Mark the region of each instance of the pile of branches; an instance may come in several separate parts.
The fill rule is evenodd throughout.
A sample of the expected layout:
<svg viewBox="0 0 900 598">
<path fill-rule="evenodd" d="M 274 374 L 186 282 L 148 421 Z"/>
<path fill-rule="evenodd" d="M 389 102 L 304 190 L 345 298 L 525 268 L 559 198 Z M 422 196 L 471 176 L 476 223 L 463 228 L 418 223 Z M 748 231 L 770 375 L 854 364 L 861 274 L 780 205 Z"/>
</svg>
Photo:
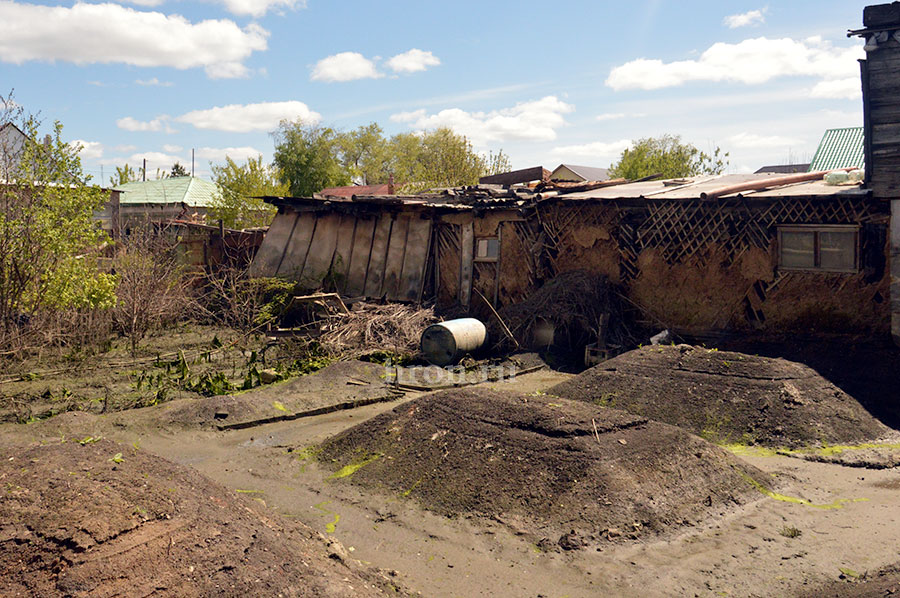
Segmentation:
<svg viewBox="0 0 900 598">
<path fill-rule="evenodd" d="M 605 276 L 580 270 L 561 273 L 548 281 L 522 302 L 504 307 L 500 312 L 501 317 L 521 346 L 529 346 L 532 340 L 530 336 L 536 322 L 544 319 L 555 327 L 554 345 L 566 347 L 577 352 L 586 345 L 597 340 L 596 335 L 604 314 L 609 314 L 605 338 L 607 344 L 626 345 L 630 336 L 625 326 L 623 309 L 616 289 Z M 492 338 L 502 338 L 502 332 L 499 336 L 492 331 Z"/>
<path fill-rule="evenodd" d="M 347 314 L 334 319 L 318 339 L 322 347 L 330 352 L 353 356 L 357 356 L 377 352 L 384 352 L 411 355 L 418 352 L 421 334 L 426 327 L 438 321 L 433 309 L 401 304 L 387 304 L 383 305 L 359 302 L 353 305 L 353 309 Z"/>
</svg>

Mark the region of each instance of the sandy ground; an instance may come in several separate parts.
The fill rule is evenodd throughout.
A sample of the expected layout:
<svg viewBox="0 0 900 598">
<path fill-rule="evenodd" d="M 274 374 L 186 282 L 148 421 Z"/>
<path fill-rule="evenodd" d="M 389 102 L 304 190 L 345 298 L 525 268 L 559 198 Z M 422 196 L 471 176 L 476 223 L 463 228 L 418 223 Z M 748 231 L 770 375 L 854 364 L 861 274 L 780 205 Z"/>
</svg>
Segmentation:
<svg viewBox="0 0 900 598">
<path fill-rule="evenodd" d="M 201 430 L 167 432 L 94 418 L 56 418 L 30 426 L 0 426 L 0 435 L 43 437 L 91 433 L 130 443 L 195 469 L 234 490 L 252 494 L 269 508 L 289 518 L 296 518 L 342 542 L 355 558 L 379 567 L 397 570 L 409 586 L 427 596 L 525 596 L 555 598 L 604 595 L 629 596 L 787 596 L 807 593 L 820 583 L 875 570 L 900 561 L 900 471 L 893 469 L 868 470 L 783 456 L 744 456 L 750 463 L 782 481 L 785 497 L 806 499 L 812 505 L 760 496 L 759 500 L 704 526 L 685 528 L 683 535 L 663 541 L 611 544 L 599 551 L 544 552 L 505 523 L 467 518 L 448 519 L 422 511 L 400 496 L 365 494 L 344 480 L 332 480 L 311 461 L 299 458 L 295 447 L 313 445 L 348 427 L 399 405 L 404 399 L 246 429 L 225 431 Z M 493 385 L 536 393 L 564 380 L 568 375 L 544 370 Z"/>
</svg>

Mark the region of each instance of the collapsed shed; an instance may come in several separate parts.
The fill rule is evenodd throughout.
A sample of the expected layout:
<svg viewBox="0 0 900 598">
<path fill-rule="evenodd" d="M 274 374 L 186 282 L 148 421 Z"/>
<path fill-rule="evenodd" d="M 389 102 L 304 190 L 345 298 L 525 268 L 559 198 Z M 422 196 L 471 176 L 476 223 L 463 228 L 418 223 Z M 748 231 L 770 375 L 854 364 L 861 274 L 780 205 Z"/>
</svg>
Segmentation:
<svg viewBox="0 0 900 598">
<path fill-rule="evenodd" d="M 456 308 L 490 319 L 491 310 L 519 303 L 559 274 L 579 269 L 606 276 L 650 323 L 694 335 L 730 330 L 879 333 L 889 330 L 889 278 L 887 272 L 889 206 L 858 185 L 830 186 L 819 179 L 802 181 L 769 174 L 698 176 L 680 180 L 570 184 L 543 183 L 534 188 L 482 185 L 417 196 L 354 196 L 350 199 L 266 198 L 279 210 L 252 266 L 253 275 L 287 277 L 309 288 L 330 287 L 347 296 L 414 302 L 434 300 L 439 308 Z"/>
</svg>

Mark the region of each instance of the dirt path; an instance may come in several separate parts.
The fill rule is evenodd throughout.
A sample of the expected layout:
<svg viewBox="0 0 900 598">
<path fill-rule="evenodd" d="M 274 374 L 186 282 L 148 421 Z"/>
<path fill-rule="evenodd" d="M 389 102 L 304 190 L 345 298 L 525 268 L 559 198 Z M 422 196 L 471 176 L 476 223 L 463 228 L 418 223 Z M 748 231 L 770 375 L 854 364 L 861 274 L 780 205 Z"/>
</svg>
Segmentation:
<svg viewBox="0 0 900 598">
<path fill-rule="evenodd" d="M 282 515 L 298 519 L 344 543 L 354 557 L 377 566 L 400 571 L 407 583 L 427 596 L 519 596 L 572 597 L 606 595 L 631 596 L 781 596 L 807 592 L 817 583 L 840 578 L 842 569 L 860 573 L 900 561 L 896 539 L 900 533 L 900 473 L 897 469 L 869 470 L 779 456 L 744 456 L 751 464 L 787 482 L 783 494 L 833 508 L 822 508 L 760 496 L 760 500 L 705 527 L 690 527 L 676 539 L 635 544 L 610 545 L 601 551 L 543 552 L 507 525 L 466 518 L 448 519 L 422 511 L 399 496 L 364 494 L 343 480 L 327 480 L 327 473 L 287 448 L 312 445 L 359 422 L 396 407 L 400 400 L 231 432 L 183 431 L 176 435 L 91 422 L 91 431 L 132 444 L 188 466 L 231 488 L 251 494 Z M 561 382 L 565 375 L 540 372 L 497 384 L 530 392 Z M 59 435 L 52 420 L 26 427 L 2 426 L 0 434 Z M 833 504 L 838 500 L 866 499 Z"/>
</svg>

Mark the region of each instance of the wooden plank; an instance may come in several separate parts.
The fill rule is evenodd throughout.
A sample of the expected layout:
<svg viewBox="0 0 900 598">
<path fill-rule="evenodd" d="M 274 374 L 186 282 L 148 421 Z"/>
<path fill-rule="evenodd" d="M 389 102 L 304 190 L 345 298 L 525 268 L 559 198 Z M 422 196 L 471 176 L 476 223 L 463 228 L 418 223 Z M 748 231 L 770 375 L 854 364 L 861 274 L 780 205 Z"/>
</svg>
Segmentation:
<svg viewBox="0 0 900 598">
<path fill-rule="evenodd" d="M 425 276 L 425 270 L 429 249 L 429 242 L 431 235 L 431 220 L 415 217 L 410 220 L 405 257 L 402 268 L 398 293 L 400 300 L 407 301 L 418 301 Z"/>
<path fill-rule="evenodd" d="M 314 288 L 320 285 L 326 274 L 328 273 L 337 243 L 337 236 L 341 218 L 339 213 L 330 212 L 330 213 L 319 214 L 307 257 L 299 280 L 305 288 Z"/>
<path fill-rule="evenodd" d="M 313 213 L 299 213 L 293 232 L 284 252 L 284 256 L 278 269 L 278 276 L 284 277 L 294 280 L 299 280 L 304 266 L 316 225 L 317 215 Z"/>
<path fill-rule="evenodd" d="M 382 285 L 381 295 L 390 300 L 400 300 L 400 281 L 407 244 L 407 240 L 412 214 L 404 213 L 397 216 L 392 229 L 386 258 L 384 279 Z"/>
<path fill-rule="evenodd" d="M 496 184 L 509 186 L 518 183 L 524 183 L 534 181 L 539 181 L 544 179 L 545 173 L 549 178 L 549 172 L 541 166 L 532 167 L 495 175 L 486 176 L 479 179 L 479 184 Z"/>
<path fill-rule="evenodd" d="M 268 277 L 275 276 L 284 255 L 298 216 L 297 212 L 287 211 L 277 213 L 262 243 L 253 260 L 249 272 L 250 277 Z"/>
<path fill-rule="evenodd" d="M 338 236 L 335 250 L 331 265 L 331 269 L 338 292 L 345 292 L 355 234 L 355 230 L 357 218 L 354 214 L 343 214 L 338 229 Z"/>
<path fill-rule="evenodd" d="M 863 25 L 867 28 L 874 28 L 897 25 L 900 28 L 900 4 L 894 3 L 884 4 L 866 6 L 863 10 Z"/>
<path fill-rule="evenodd" d="M 376 221 L 374 218 L 358 218 L 357 220 L 350 260 L 347 283 L 344 293 L 351 296 L 358 296 L 363 295 L 365 291 L 366 273 L 369 263 Z"/>
<path fill-rule="evenodd" d="M 364 296 L 371 298 L 378 298 L 382 296 L 381 290 L 384 277 L 386 257 L 394 217 L 390 214 L 382 214 L 376 223 L 370 257 L 366 275 Z"/>
<path fill-rule="evenodd" d="M 468 308 L 470 304 L 473 278 L 474 248 L 474 222 L 469 222 L 461 225 L 461 252 L 459 287 L 459 301 L 462 306 Z"/>
</svg>

